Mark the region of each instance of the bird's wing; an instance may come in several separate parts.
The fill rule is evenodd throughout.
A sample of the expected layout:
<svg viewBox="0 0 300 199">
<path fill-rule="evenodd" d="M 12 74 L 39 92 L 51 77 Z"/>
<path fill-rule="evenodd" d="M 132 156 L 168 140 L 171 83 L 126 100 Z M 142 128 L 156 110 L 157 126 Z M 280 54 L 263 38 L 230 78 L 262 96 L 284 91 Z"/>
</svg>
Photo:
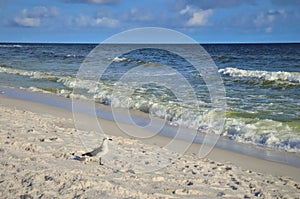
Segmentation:
<svg viewBox="0 0 300 199">
<path fill-rule="evenodd" d="M 102 144 L 101 146 L 94 149 L 93 151 L 89 152 L 86 153 L 81 156 L 90 156 L 88 157 L 96 156 L 100 151 L 101 153 L 103 146 L 102 148 Z"/>
</svg>

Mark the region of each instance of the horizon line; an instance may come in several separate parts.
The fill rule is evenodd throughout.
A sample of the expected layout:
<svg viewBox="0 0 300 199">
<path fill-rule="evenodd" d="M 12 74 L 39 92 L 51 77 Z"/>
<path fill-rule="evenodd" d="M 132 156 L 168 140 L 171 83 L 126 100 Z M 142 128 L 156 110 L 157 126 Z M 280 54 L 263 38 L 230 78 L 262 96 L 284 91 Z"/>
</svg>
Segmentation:
<svg viewBox="0 0 300 199">
<path fill-rule="evenodd" d="M 38 42 L 27 41 L 29 42 L 21 41 L 0 41 L 0 44 L 80 44 L 122 44 L 164 44 L 176 44 L 174 45 L 183 44 L 196 44 L 194 43 L 114 43 L 88 42 L 42 42 L 36 41 Z M 300 41 L 270 41 L 266 42 L 197 42 L 197 44 L 205 45 L 209 44 L 213 45 L 224 44 L 229 44 L 227 45 L 234 44 L 300 44 Z"/>
</svg>

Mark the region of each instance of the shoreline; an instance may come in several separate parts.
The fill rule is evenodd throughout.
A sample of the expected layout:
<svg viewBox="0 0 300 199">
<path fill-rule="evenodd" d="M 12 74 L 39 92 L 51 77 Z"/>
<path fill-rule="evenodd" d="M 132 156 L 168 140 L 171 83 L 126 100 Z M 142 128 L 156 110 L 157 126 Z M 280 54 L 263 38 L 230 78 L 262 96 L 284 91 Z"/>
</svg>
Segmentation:
<svg viewBox="0 0 300 199">
<path fill-rule="evenodd" d="M 267 198 L 297 198 L 300 188 L 300 168 L 264 160 L 221 149 L 214 148 L 208 156 L 200 159 L 195 154 L 199 149 L 200 144 L 193 144 L 186 154 L 179 156 L 174 152 L 162 148 L 171 138 L 157 135 L 150 139 L 138 140 L 122 136 L 121 130 L 110 120 L 98 119 L 108 137 L 112 138 L 109 148 L 109 154 L 103 157 L 103 166 L 99 165 L 98 159 L 82 159 L 81 154 L 85 152 L 98 141 L 99 132 L 93 131 L 97 126 L 87 125 L 86 121 L 90 120 L 92 116 L 81 114 L 82 123 L 86 125 L 86 129 L 75 129 L 72 116 L 72 112 L 52 106 L 5 97 L 0 94 L 0 138 L 0 151 L 1 155 L 0 164 L 0 198 L 53 198 L 57 197 L 72 198 L 225 198 L 250 198 L 254 197 Z M 85 147 L 82 143 L 82 137 L 92 144 Z M 127 127 L 136 131 L 136 127 Z M 149 132 L 138 130 L 143 134 Z M 149 172 L 152 167 L 157 169 Z"/>
<path fill-rule="evenodd" d="M 274 176 L 288 176 L 292 177 L 296 181 L 300 182 L 300 167 L 296 167 L 288 164 L 289 158 L 288 156 L 285 157 L 287 161 L 286 163 L 282 163 L 263 159 L 253 156 L 247 155 L 234 151 L 216 147 L 214 147 L 210 153 L 205 157 L 215 161 L 225 163 L 229 162 L 245 169 L 254 171 L 266 174 L 270 174 Z M 18 109 L 26 111 L 30 111 L 39 114 L 49 114 L 53 116 L 67 118 L 73 121 L 71 125 L 74 129 L 73 113 L 71 111 L 60 108 L 39 103 L 16 99 L 9 97 L 0 94 L 0 104 L 10 107 L 14 107 Z M 101 118 L 97 118 L 99 122 L 105 127 L 104 129 L 106 134 L 114 136 L 119 136 L 127 138 L 131 138 L 130 136 L 126 136 L 113 121 L 107 120 Z M 155 146 L 163 147 L 172 140 L 171 138 L 164 136 L 156 135 L 148 139 L 144 139 L 142 143 L 149 144 Z M 83 121 L 82 130 L 89 131 L 98 131 L 98 125 L 84 125 L 85 121 L 89 121 L 95 119 L 92 116 L 84 114 L 79 114 Z M 192 155 L 198 154 L 201 144 L 196 143 L 192 143 L 188 150 L 185 154 Z M 134 131 L 139 130 L 141 134 L 152 135 L 152 134 L 142 129 L 137 129 L 136 127 L 124 124 L 128 128 Z M 180 140 L 177 142 L 184 142 L 186 141 Z M 247 147 L 251 150 L 251 146 Z"/>
<path fill-rule="evenodd" d="M 219 149 L 224 150 L 243 155 L 253 157 L 259 159 L 290 165 L 294 167 L 300 168 L 300 153 L 289 152 L 277 149 L 270 148 L 262 146 L 259 146 L 247 143 L 240 143 L 229 139 L 225 137 L 220 136 L 215 146 L 214 147 Z M 0 87 L 0 91 L 2 91 L 4 96 L 14 99 L 22 100 L 29 102 L 37 103 L 43 105 L 54 107 L 64 110 L 72 112 L 73 110 L 72 99 L 59 96 L 52 93 L 34 92 L 29 91 L 25 89 L 24 90 L 15 88 L 5 87 Z M 102 121 L 102 120 L 115 121 L 111 108 L 107 106 L 100 104 L 95 104 L 96 106 L 97 118 Z M 142 127 L 148 124 L 149 120 L 148 114 L 146 114 L 136 110 L 129 110 L 134 123 Z M 177 128 L 168 124 L 163 127 L 159 133 L 159 136 L 166 137 L 170 140 L 176 134 Z M 190 142 L 193 140 L 194 143 L 201 145 L 203 141 L 203 136 L 201 135 L 198 139 L 181 137 L 180 139 Z M 85 107 L 81 108 L 78 108 L 80 118 L 82 114 L 83 115 L 90 115 L 94 116 L 93 110 L 85 110 Z M 183 127 L 183 130 L 189 134 L 193 135 L 194 130 L 188 129 Z M 165 121 L 161 119 L 157 119 L 157 121 L 159 124 Z M 128 124 L 127 121 L 120 121 L 124 124 Z M 85 105 L 84 100 L 83 103 L 79 102 L 79 105 Z M 147 128 L 148 131 L 152 132 L 152 129 Z M 121 115 L 125 111 L 120 110 Z M 74 118 L 75 114 L 72 114 L 71 118 Z M 85 129 L 88 126 L 84 126 Z"/>
</svg>

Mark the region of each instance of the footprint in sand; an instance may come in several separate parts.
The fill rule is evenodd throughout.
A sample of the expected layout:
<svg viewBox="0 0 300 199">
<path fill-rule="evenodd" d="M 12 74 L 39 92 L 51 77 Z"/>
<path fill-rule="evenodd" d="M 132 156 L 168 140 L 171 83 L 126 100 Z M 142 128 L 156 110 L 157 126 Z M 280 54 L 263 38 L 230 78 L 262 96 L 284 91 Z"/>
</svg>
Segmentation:
<svg viewBox="0 0 300 199">
<path fill-rule="evenodd" d="M 63 140 L 61 138 L 57 137 L 49 137 L 47 138 L 43 138 L 39 140 L 42 142 L 63 142 Z"/>
</svg>

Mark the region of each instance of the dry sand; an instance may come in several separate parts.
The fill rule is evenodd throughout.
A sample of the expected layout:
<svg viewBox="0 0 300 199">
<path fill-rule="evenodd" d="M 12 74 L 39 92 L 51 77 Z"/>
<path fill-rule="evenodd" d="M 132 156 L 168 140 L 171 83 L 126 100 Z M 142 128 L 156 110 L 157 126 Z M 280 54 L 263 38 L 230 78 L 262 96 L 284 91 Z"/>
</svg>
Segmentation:
<svg viewBox="0 0 300 199">
<path fill-rule="evenodd" d="M 181 157 L 175 153 L 161 148 L 159 143 L 168 138 L 158 137 L 149 142 L 122 137 L 117 135 L 115 127 L 108 121 L 102 121 L 102 125 L 106 126 L 105 130 L 116 133 L 108 136 L 113 140 L 110 144 L 110 154 L 103 158 L 104 165 L 100 166 L 96 159 L 81 159 L 80 154 L 97 144 L 99 133 L 89 130 L 76 130 L 70 113 L 52 107 L 11 99 L 0 96 L 0 152 L 1 156 L 0 163 L 0 198 L 147 198 L 284 198 L 300 198 L 299 169 L 286 165 L 265 161 L 216 149 L 212 153 L 208 159 L 200 159 L 190 153 Z M 149 169 L 163 166 L 165 163 L 170 165 L 161 169 L 143 174 L 143 168 Z M 237 164 L 229 163 L 224 156 L 229 156 Z M 81 137 L 91 144 L 86 147 L 82 144 Z M 257 170 L 247 168 L 247 164 L 256 165 Z M 261 164 L 277 168 L 265 168 Z M 219 161 L 210 159 L 219 157 Z M 285 173 L 289 176 L 277 176 Z"/>
</svg>

